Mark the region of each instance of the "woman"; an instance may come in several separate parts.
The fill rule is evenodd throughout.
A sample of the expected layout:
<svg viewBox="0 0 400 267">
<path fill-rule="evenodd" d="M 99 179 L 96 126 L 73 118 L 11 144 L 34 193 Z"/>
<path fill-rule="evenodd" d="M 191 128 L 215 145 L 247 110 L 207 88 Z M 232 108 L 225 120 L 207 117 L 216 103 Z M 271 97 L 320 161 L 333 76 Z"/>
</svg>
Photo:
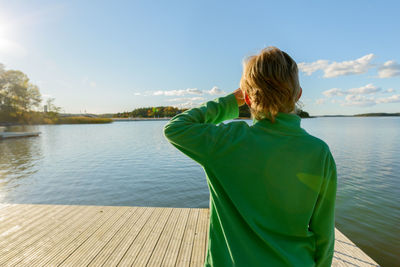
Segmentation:
<svg viewBox="0 0 400 267">
<path fill-rule="evenodd" d="M 337 181 L 336 166 L 328 145 L 323 141 L 307 133 L 300 125 L 301 118 L 295 113 L 295 105 L 303 93 L 299 83 L 297 64 L 288 54 L 274 47 L 267 47 L 258 54 L 250 57 L 245 62 L 239 89 L 227 95 L 205 103 L 175 116 L 164 126 L 164 135 L 172 145 L 204 167 L 210 192 L 210 217 L 208 243 L 205 266 L 331 266 L 334 246 L 334 213 Z M 250 107 L 253 123 L 250 127 L 245 121 L 235 121 L 225 124 L 221 122 L 239 117 L 239 106 L 246 104 Z"/>
</svg>

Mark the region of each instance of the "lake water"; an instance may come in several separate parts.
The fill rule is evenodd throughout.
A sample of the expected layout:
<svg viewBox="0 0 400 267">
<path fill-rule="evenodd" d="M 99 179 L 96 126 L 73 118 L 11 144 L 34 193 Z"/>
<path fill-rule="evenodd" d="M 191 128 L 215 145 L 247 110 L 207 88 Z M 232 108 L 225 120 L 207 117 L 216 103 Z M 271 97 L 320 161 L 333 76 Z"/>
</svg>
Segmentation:
<svg viewBox="0 0 400 267">
<path fill-rule="evenodd" d="M 162 129 L 166 121 L 135 121 L 98 125 L 52 125 L 17 127 L 12 130 L 42 131 L 41 137 L 0 141 L 0 203 L 33 203 L 56 204 L 154 206 L 175 207 L 209 207 L 209 193 L 203 168 L 176 149 L 164 139 Z M 318 118 L 302 120 L 302 127 L 311 134 L 323 139 L 330 147 L 337 165 L 338 175 L 338 184 L 336 212 L 336 226 L 370 256 L 383 266 L 400 266 L 400 117 L 379 117 L 377 118 Z M 251 120 L 245 120 L 251 125 Z"/>
</svg>

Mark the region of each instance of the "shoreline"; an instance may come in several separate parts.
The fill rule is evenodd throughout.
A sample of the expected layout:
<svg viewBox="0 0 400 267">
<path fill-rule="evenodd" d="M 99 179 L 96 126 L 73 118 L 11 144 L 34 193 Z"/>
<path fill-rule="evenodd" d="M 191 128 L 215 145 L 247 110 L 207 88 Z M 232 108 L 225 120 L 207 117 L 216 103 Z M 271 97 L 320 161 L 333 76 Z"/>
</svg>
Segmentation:
<svg viewBox="0 0 400 267">
<path fill-rule="evenodd" d="M 112 120 L 109 122 L 96 122 L 74 123 L 41 123 L 27 124 L 23 124 L 15 122 L 0 122 L 0 127 L 24 126 L 43 125 L 51 125 L 74 124 L 104 124 L 121 121 L 168 121 L 174 117 L 151 118 L 147 118 L 139 117 L 137 118 L 104 118 Z M 372 115 L 318 115 L 307 117 L 301 117 L 302 119 L 321 118 L 353 118 L 358 117 L 356 118 L 367 117 L 400 117 L 400 115 L 377 115 Z M 251 120 L 251 117 L 239 117 L 232 120 Z M 100 116 L 99 119 L 103 119 Z"/>
</svg>

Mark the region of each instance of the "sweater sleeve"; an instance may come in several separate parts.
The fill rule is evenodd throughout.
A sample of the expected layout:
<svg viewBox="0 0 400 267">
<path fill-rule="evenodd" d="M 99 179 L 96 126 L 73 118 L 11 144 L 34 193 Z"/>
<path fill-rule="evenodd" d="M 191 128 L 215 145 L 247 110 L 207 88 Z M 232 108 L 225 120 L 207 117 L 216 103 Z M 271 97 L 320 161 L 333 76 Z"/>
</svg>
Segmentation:
<svg viewBox="0 0 400 267">
<path fill-rule="evenodd" d="M 315 233 L 316 241 L 315 263 L 317 267 L 322 266 L 331 266 L 334 251 L 335 235 L 335 204 L 337 184 L 336 164 L 330 152 L 329 153 L 326 175 L 322 184 L 320 192 L 317 201 L 309 226 L 310 230 Z"/>
<path fill-rule="evenodd" d="M 163 130 L 165 138 L 174 146 L 182 152 L 196 161 L 203 165 L 207 162 L 219 140 L 220 140 L 229 124 L 223 124 L 222 121 L 237 118 L 239 115 L 239 108 L 234 93 L 203 103 L 198 107 L 187 110 L 175 116 L 165 125 Z"/>
</svg>

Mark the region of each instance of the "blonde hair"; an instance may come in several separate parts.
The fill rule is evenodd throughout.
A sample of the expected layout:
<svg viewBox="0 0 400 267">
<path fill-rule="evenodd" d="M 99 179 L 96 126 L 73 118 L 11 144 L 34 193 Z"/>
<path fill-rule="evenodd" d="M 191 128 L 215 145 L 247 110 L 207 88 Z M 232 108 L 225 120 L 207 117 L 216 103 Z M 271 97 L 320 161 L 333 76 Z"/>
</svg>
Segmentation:
<svg viewBox="0 0 400 267">
<path fill-rule="evenodd" d="M 298 68 L 296 62 L 286 53 L 275 47 L 271 46 L 262 50 L 259 54 L 248 57 L 243 63 L 243 73 L 240 82 L 240 88 L 246 92 L 250 98 L 251 104 L 250 111 L 253 117 L 259 120 L 267 118 L 274 122 L 278 112 L 290 112 L 295 110 L 297 97 L 300 92 L 300 88 L 298 74 Z"/>
</svg>

